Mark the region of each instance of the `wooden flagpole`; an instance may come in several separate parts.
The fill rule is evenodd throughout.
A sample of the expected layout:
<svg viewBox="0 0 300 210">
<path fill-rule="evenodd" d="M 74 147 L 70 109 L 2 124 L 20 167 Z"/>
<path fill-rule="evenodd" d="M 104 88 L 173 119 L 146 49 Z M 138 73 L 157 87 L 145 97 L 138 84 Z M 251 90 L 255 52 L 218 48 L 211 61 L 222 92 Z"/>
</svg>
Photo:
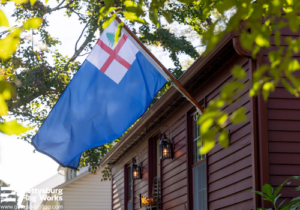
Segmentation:
<svg viewBox="0 0 300 210">
<path fill-rule="evenodd" d="M 174 76 L 167 70 L 164 66 L 145 46 L 136 36 L 128 27 L 124 24 L 123 28 L 128 32 L 143 49 L 146 53 L 150 54 L 149 55 L 162 69 L 170 78 L 175 84 L 176 88 L 175 86 L 176 89 L 179 88 L 179 92 L 181 92 L 195 107 L 196 105 L 197 110 L 199 110 L 203 113 L 205 112 L 204 108 L 192 97 L 189 93 Z M 214 122 L 214 124 L 219 131 L 220 131 L 224 130 Z M 120 23 L 123 21 L 118 17 L 116 15 L 116 20 Z"/>
</svg>

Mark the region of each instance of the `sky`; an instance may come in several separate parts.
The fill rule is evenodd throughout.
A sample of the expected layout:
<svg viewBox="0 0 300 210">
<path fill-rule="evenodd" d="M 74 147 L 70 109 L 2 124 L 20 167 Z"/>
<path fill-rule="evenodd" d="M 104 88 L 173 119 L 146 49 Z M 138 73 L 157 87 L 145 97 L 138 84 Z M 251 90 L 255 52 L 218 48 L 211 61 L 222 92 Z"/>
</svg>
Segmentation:
<svg viewBox="0 0 300 210">
<path fill-rule="evenodd" d="M 19 205 L 26 191 L 58 173 L 57 172 L 58 164 L 50 158 L 38 152 L 33 153 L 33 147 L 16 136 L 8 136 L 0 133 L 0 179 L 11 185 L 10 188 L 15 190 L 20 197 L 19 200 Z M 57 49 L 64 55 L 72 56 L 74 52 L 74 46 L 81 32 L 83 25 L 78 25 L 77 17 L 73 16 L 69 18 L 63 15 L 65 11 L 61 10 L 50 16 L 48 18 L 50 24 L 49 31 L 53 37 L 58 37 L 62 44 Z M 173 67 L 173 64 L 167 53 L 163 51 L 161 47 L 150 47 L 150 49 L 155 56 L 160 59 L 163 64 L 168 68 Z M 3 7 L 0 6 L 8 18 L 11 26 L 20 24 L 14 22 L 14 19 L 9 17 L 12 12 L 14 7 L 12 2 L 9 2 L 7 6 Z M 34 44 L 39 44 L 38 36 L 33 36 Z M 175 23 L 174 23 L 173 27 L 180 29 L 184 30 L 184 28 Z M 180 56 L 180 60 L 182 61 L 188 58 L 188 56 Z M 82 63 L 86 56 L 79 58 Z M 194 41 L 193 45 L 197 46 L 200 44 Z M 0 28 L 0 31 L 7 29 L 5 28 Z M 53 1 L 49 3 L 55 5 Z"/>
</svg>

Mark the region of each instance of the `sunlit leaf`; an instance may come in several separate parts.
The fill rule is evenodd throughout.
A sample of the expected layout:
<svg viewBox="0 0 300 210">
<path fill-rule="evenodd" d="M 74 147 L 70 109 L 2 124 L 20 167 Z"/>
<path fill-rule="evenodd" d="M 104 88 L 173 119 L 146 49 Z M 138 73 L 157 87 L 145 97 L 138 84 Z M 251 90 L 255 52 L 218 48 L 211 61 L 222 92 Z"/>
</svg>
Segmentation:
<svg viewBox="0 0 300 210">
<path fill-rule="evenodd" d="M 236 124 L 241 123 L 247 120 L 246 114 L 246 110 L 245 107 L 241 107 L 239 108 L 233 112 L 231 116 L 230 117 L 230 118 L 232 122 L 232 123 Z"/>
<path fill-rule="evenodd" d="M 9 23 L 7 18 L 6 17 L 6 16 L 2 10 L 0 10 L 0 26 L 9 27 Z"/>
<path fill-rule="evenodd" d="M 16 29 L 12 32 L 5 38 L 0 40 L 0 59 L 7 59 L 17 48 L 19 46 L 20 38 L 21 29 L 17 28 L 19 29 Z"/>
<path fill-rule="evenodd" d="M 229 144 L 229 132 L 226 130 L 222 130 L 219 137 L 219 142 L 223 148 L 227 148 Z"/>
<path fill-rule="evenodd" d="M 12 0 L 16 3 L 14 4 L 23 4 L 28 2 L 28 0 Z M 49 0 L 45 0 L 47 1 Z M 46 1 L 46 3 L 47 3 L 47 2 Z"/>
<path fill-rule="evenodd" d="M 36 17 L 37 18 L 32 18 L 28 20 L 28 21 L 23 24 L 23 28 L 27 30 L 31 29 L 35 29 L 39 27 L 41 24 L 43 20 L 44 19 L 40 18 Z"/>
<path fill-rule="evenodd" d="M 288 70 L 291 72 L 295 71 L 300 69 L 300 65 L 298 61 L 299 60 L 294 59 L 290 61 L 288 66 Z"/>
<path fill-rule="evenodd" d="M 114 40 L 114 44 L 116 44 L 119 40 L 121 36 L 121 31 L 124 25 L 124 24 L 122 21 L 120 24 L 119 22 L 115 35 Z"/>
<path fill-rule="evenodd" d="M 228 114 L 226 113 L 222 113 L 222 115 L 218 118 L 217 122 L 220 126 L 221 125 L 226 122 L 226 121 L 228 118 Z"/>
<path fill-rule="evenodd" d="M 8 108 L 4 97 L 0 94 L 0 116 L 3 115 L 7 115 Z"/>
<path fill-rule="evenodd" d="M 217 132 L 216 128 L 212 128 L 214 129 L 210 129 L 206 134 L 202 136 L 203 145 L 200 149 L 200 154 L 205 154 L 209 152 L 215 145 L 215 136 Z"/>
<path fill-rule="evenodd" d="M 19 135 L 31 129 L 31 128 L 24 127 L 24 126 L 18 123 L 14 120 L 15 121 L 3 122 L 5 123 L 0 123 L 0 132 L 4 133 L 8 135 Z"/>
<path fill-rule="evenodd" d="M 131 12 L 123 12 L 124 15 L 126 19 L 134 22 L 138 22 L 144 24 L 146 24 L 146 21 L 143 19 L 137 16 L 135 13 Z"/>
<path fill-rule="evenodd" d="M 33 6 L 37 0 L 30 0 L 31 5 Z"/>
<path fill-rule="evenodd" d="M 211 126 L 213 125 L 214 121 L 211 117 L 210 119 L 208 119 L 201 124 L 201 128 L 199 129 L 202 131 L 200 131 L 202 134 L 207 133 Z"/>
<path fill-rule="evenodd" d="M 263 86 L 263 94 L 264 100 L 267 100 L 269 95 L 270 91 L 274 91 L 275 89 L 274 83 L 272 82 L 266 82 Z"/>
<path fill-rule="evenodd" d="M 116 17 L 116 13 L 114 13 L 110 18 L 103 23 L 103 27 L 104 29 L 108 27 Z"/>
<path fill-rule="evenodd" d="M 260 46 L 261 47 L 269 47 L 270 45 L 270 44 L 269 40 L 265 37 L 263 35 L 259 34 L 255 39 L 256 44 Z"/>
</svg>

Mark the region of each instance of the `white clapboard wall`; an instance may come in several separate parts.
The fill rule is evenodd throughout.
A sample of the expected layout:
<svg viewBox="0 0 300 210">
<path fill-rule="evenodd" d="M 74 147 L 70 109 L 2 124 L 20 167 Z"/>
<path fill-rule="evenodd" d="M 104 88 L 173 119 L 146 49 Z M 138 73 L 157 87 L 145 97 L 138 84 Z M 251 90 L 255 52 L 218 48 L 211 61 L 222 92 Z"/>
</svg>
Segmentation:
<svg viewBox="0 0 300 210">
<path fill-rule="evenodd" d="M 111 181 L 107 180 L 108 181 L 101 181 L 102 177 L 101 169 L 98 170 L 96 175 L 90 173 L 81 177 L 82 178 L 77 177 L 74 179 L 79 178 L 77 180 L 63 187 L 62 186 L 63 192 L 63 202 L 64 210 L 74 210 L 78 209 L 83 210 L 83 209 L 92 210 L 111 210 Z"/>
</svg>

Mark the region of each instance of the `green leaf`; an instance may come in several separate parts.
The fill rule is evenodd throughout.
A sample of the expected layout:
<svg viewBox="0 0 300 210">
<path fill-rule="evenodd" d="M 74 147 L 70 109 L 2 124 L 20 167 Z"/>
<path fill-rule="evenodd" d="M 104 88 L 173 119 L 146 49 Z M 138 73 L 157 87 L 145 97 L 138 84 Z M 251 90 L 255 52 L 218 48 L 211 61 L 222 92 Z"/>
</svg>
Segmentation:
<svg viewBox="0 0 300 210">
<path fill-rule="evenodd" d="M 261 35 L 263 34 L 259 34 L 255 39 L 256 44 L 260 46 L 261 47 L 269 47 L 270 45 L 269 39 L 263 36 Z"/>
<path fill-rule="evenodd" d="M 215 128 L 213 128 L 211 129 L 202 136 L 203 145 L 200 150 L 200 154 L 207 154 L 215 145 L 215 136 L 217 132 L 217 129 Z"/>
<path fill-rule="evenodd" d="M 5 38 L 4 39 L 0 39 L 0 59 L 7 59 L 17 48 L 19 46 L 21 29 L 17 28 L 12 32 Z"/>
<path fill-rule="evenodd" d="M 0 94 L 0 116 L 3 115 L 1 116 L 6 115 L 7 115 L 8 109 L 6 102 L 4 97 Z"/>
<path fill-rule="evenodd" d="M 204 134 L 208 132 L 212 125 L 213 125 L 214 121 L 212 118 L 210 118 L 208 119 L 201 124 L 201 126 L 200 130 L 201 134 Z"/>
<path fill-rule="evenodd" d="M 17 121 L 13 120 L 15 121 L 3 122 L 5 123 L 0 123 L 0 131 L 5 134 L 10 135 L 19 135 L 31 129 L 31 128 L 24 127 L 23 125 L 17 123 Z"/>
<path fill-rule="evenodd" d="M 227 10 L 231 9 L 232 7 L 236 6 L 237 2 L 236 0 L 225 0 L 223 1 L 218 1 L 222 3 L 218 3 L 216 6 L 216 7 L 219 12 L 222 13 Z"/>
<path fill-rule="evenodd" d="M 226 122 L 226 121 L 228 118 L 228 114 L 226 113 L 222 113 L 222 115 L 218 117 L 217 122 L 220 126 L 221 125 Z"/>
<path fill-rule="evenodd" d="M 246 113 L 245 115 L 246 111 L 245 107 L 240 107 L 240 108 L 233 112 L 230 118 L 231 118 L 232 123 L 237 124 L 243 122 L 247 120 Z"/>
<path fill-rule="evenodd" d="M 122 22 L 118 24 L 118 25 L 114 39 L 114 42 L 115 44 L 118 43 L 119 40 L 121 36 L 121 31 L 124 25 L 124 23 Z"/>
<path fill-rule="evenodd" d="M 299 200 L 298 201 L 300 200 L 300 196 L 293 198 L 291 201 Z"/>
<path fill-rule="evenodd" d="M 32 18 L 28 20 L 28 21 L 23 24 L 23 28 L 27 30 L 31 29 L 35 29 L 39 27 L 41 24 L 43 20 L 44 19 L 40 18 L 36 17 L 37 18 Z"/>
<path fill-rule="evenodd" d="M 6 16 L 2 10 L 0 10 L 0 26 L 7 27 L 9 27 L 9 23 L 7 18 L 6 17 Z"/>
<path fill-rule="evenodd" d="M 293 72 L 300 69 L 300 65 L 298 61 L 299 60 L 294 59 L 290 61 L 288 66 L 288 70 L 291 72 Z"/>
<path fill-rule="evenodd" d="M 103 29 L 107 28 L 112 22 L 116 17 L 117 14 L 115 12 L 112 16 L 103 23 Z"/>
<path fill-rule="evenodd" d="M 264 184 L 262 188 L 262 191 L 266 194 L 270 196 L 272 196 L 273 192 L 273 187 L 272 186 L 268 184 Z"/>
<path fill-rule="evenodd" d="M 229 143 L 229 132 L 226 130 L 222 130 L 219 137 L 219 142 L 223 148 L 227 148 Z"/>
<path fill-rule="evenodd" d="M 13 0 L 15 4 L 23 4 L 28 2 L 28 0 Z M 46 3 L 47 3 L 47 2 L 46 1 Z"/>
<path fill-rule="evenodd" d="M 231 72 L 234 77 L 238 79 L 244 79 L 246 78 L 246 74 L 244 69 L 243 68 L 239 66 L 235 66 Z"/>
<path fill-rule="evenodd" d="M 31 5 L 33 6 L 37 0 L 30 0 Z"/>
<path fill-rule="evenodd" d="M 137 16 L 136 13 L 132 12 L 123 12 L 123 13 L 125 17 L 125 19 L 129 20 L 133 22 L 138 22 L 144 24 L 146 24 L 146 21 L 143 19 Z"/>
<path fill-rule="evenodd" d="M 266 197 L 268 196 L 263 193 L 259 191 L 249 190 L 253 193 L 255 193 L 264 197 Z"/>
<path fill-rule="evenodd" d="M 274 91 L 275 89 L 274 83 L 272 82 L 266 82 L 263 86 L 263 94 L 264 100 L 267 100 L 269 95 L 270 90 L 271 91 Z"/>
<path fill-rule="evenodd" d="M 300 186 L 299 186 L 295 188 L 295 191 L 300 191 Z"/>
<path fill-rule="evenodd" d="M 172 17 L 169 15 L 170 14 L 165 11 L 162 11 L 162 14 L 168 23 L 171 24 L 173 22 Z"/>
<path fill-rule="evenodd" d="M 278 208 L 284 203 L 287 199 L 284 199 L 278 206 Z"/>
<path fill-rule="evenodd" d="M 299 95 L 297 89 L 293 88 L 286 80 L 282 79 L 282 83 L 283 85 L 291 94 L 297 96 L 295 97 L 299 97 Z"/>
</svg>

